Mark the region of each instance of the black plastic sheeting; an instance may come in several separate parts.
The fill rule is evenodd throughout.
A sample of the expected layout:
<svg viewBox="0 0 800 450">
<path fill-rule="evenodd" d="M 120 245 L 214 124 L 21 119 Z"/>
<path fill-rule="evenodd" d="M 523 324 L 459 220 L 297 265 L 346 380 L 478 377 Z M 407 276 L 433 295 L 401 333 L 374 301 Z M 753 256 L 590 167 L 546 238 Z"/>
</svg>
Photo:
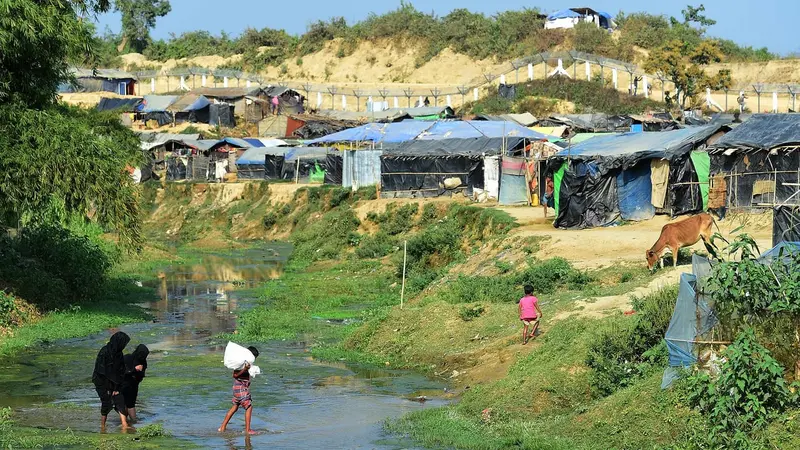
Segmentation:
<svg viewBox="0 0 800 450">
<path fill-rule="evenodd" d="M 383 147 L 384 156 L 398 157 L 403 156 L 442 156 L 446 157 L 459 156 L 475 157 L 484 155 L 500 155 L 504 150 L 512 150 L 521 146 L 525 140 L 519 137 L 499 138 L 483 138 L 478 138 L 431 140 L 418 139 L 391 146 Z"/>
<path fill-rule="evenodd" d="M 672 161 L 670 165 L 668 187 L 669 185 L 668 201 L 665 207 L 671 208 L 671 215 L 675 216 L 687 214 L 692 214 L 701 212 L 703 207 L 702 194 L 698 184 L 687 184 L 690 183 L 698 183 L 699 180 L 690 157 L 686 154 Z"/>
<path fill-rule="evenodd" d="M 325 173 L 324 184 L 337 185 L 341 186 L 343 181 L 343 159 L 341 154 L 327 154 L 324 167 Z"/>
<path fill-rule="evenodd" d="M 265 179 L 265 166 L 256 164 L 237 164 L 237 179 Z"/>
<path fill-rule="evenodd" d="M 796 144 L 800 145 L 800 114 L 754 114 L 746 121 L 719 139 L 713 148 L 737 148 L 770 149 L 780 146 Z"/>
<path fill-rule="evenodd" d="M 183 180 L 187 179 L 187 175 L 188 169 L 186 164 L 179 158 L 168 158 L 166 161 L 166 177 L 167 181 Z"/>
<path fill-rule="evenodd" d="M 498 95 L 503 98 L 510 99 L 515 99 L 517 96 L 517 89 L 515 85 L 500 84 L 498 88 Z"/>
<path fill-rule="evenodd" d="M 444 179 L 456 177 L 461 178 L 461 188 L 466 188 L 467 194 L 471 195 L 473 188 L 483 188 L 484 179 L 483 166 L 483 158 L 472 156 L 433 157 L 405 157 L 389 156 L 385 154 L 381 158 L 381 187 L 383 191 L 413 191 L 418 192 L 425 197 L 434 197 L 442 195 L 447 191 L 444 185 Z"/>
<path fill-rule="evenodd" d="M 593 132 L 629 132 L 633 121 L 629 116 L 619 115 L 597 114 L 576 114 L 572 115 L 567 115 L 553 116 L 539 121 L 538 126 L 545 127 L 555 127 L 565 125 L 570 127 L 572 133 Z"/>
<path fill-rule="evenodd" d="M 264 174 L 264 179 L 269 180 L 278 180 L 282 179 L 282 170 L 285 158 L 285 155 L 269 155 L 269 154 L 265 156 Z"/>
<path fill-rule="evenodd" d="M 773 217 L 773 246 L 777 246 L 780 242 L 800 242 L 800 205 L 785 205 L 774 208 Z"/>
<path fill-rule="evenodd" d="M 605 176 L 601 174 L 596 164 L 592 162 L 575 162 L 571 168 L 565 172 L 560 188 L 559 197 L 559 214 L 554 223 L 556 228 L 588 228 L 608 225 L 616 221 L 619 217 L 619 213 L 616 174 L 612 176 Z"/>
<path fill-rule="evenodd" d="M 745 208 L 755 206 L 759 203 L 778 203 L 787 201 L 798 190 L 798 186 L 786 185 L 800 183 L 800 151 L 780 152 L 772 156 L 766 151 L 757 151 L 755 152 L 737 152 L 729 156 L 719 153 L 710 154 L 711 164 L 710 177 L 721 173 L 727 175 L 738 174 L 728 180 L 726 188 L 726 204 L 730 207 Z M 774 180 L 775 193 L 754 193 L 754 187 L 757 181 L 768 181 Z"/>
<path fill-rule="evenodd" d="M 115 111 L 117 110 L 121 112 L 135 112 L 137 107 L 139 106 L 142 100 L 141 98 L 132 99 L 124 98 L 104 98 L 106 97 L 100 99 L 97 109 L 99 111 Z"/>
<path fill-rule="evenodd" d="M 294 131 L 293 136 L 302 139 L 308 140 L 315 139 L 347 129 L 355 127 L 359 125 L 356 121 L 348 124 L 340 123 L 335 123 L 319 121 L 308 121 L 307 123 Z"/>
<path fill-rule="evenodd" d="M 209 107 L 209 119 L 208 123 L 211 125 L 231 128 L 235 127 L 234 110 L 234 105 L 224 104 L 211 104 Z"/>
<path fill-rule="evenodd" d="M 158 125 L 162 126 L 170 124 L 173 122 L 173 118 L 171 114 L 167 112 L 164 111 L 160 112 L 152 112 L 143 114 L 142 118 L 145 123 L 153 120 L 157 121 Z"/>
<path fill-rule="evenodd" d="M 211 104 L 205 107 L 198 110 L 179 112 L 175 113 L 175 119 L 176 123 L 190 122 L 191 123 L 209 123 L 210 119 L 210 110 Z"/>
</svg>

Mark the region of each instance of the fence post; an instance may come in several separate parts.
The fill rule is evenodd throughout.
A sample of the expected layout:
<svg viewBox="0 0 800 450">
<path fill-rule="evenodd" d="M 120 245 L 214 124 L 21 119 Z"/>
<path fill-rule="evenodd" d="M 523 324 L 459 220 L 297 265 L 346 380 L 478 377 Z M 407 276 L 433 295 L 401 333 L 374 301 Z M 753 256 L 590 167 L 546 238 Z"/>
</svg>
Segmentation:
<svg viewBox="0 0 800 450">
<path fill-rule="evenodd" d="M 407 239 L 404 243 L 404 252 L 403 267 L 402 280 L 401 293 L 400 306 L 403 310 L 404 302 L 404 295 L 406 275 L 407 255 Z"/>
</svg>

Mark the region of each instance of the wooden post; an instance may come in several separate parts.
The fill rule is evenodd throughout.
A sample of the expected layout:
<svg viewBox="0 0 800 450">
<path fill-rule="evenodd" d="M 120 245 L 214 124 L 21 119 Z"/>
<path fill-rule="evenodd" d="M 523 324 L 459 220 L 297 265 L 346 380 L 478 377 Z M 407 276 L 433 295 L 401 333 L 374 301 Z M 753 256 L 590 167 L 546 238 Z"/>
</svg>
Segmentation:
<svg viewBox="0 0 800 450">
<path fill-rule="evenodd" d="M 299 182 L 299 174 L 300 162 L 300 158 L 298 154 L 297 159 L 296 167 L 295 180 L 295 184 L 298 184 Z"/>
<path fill-rule="evenodd" d="M 404 294 L 406 274 L 407 252 L 407 239 L 404 243 L 404 254 L 403 267 L 402 282 L 401 293 L 400 306 L 403 310 L 404 302 Z"/>
</svg>

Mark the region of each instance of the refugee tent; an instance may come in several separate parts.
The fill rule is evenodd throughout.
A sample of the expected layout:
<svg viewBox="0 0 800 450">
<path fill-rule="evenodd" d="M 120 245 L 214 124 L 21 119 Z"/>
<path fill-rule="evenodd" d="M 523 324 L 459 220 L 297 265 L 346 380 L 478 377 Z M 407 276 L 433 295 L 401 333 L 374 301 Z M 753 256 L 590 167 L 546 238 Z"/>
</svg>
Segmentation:
<svg viewBox="0 0 800 450">
<path fill-rule="evenodd" d="M 279 86 L 269 86 L 264 89 L 267 103 L 274 97 L 278 97 L 279 101 L 279 113 L 284 115 L 295 114 L 303 114 L 305 111 L 304 105 L 305 97 L 300 94 L 291 88 Z"/>
<path fill-rule="evenodd" d="M 381 111 L 355 111 L 323 110 L 319 111 L 319 115 L 342 121 L 373 122 L 378 122 L 382 123 L 403 121 L 409 119 L 429 121 L 444 119 L 455 118 L 455 112 L 451 107 L 445 106 L 431 106 L 427 107 L 399 108 L 391 108 Z"/>
<path fill-rule="evenodd" d="M 188 93 L 177 100 L 167 107 L 167 110 L 173 114 L 174 122 L 177 123 L 187 122 L 196 123 L 208 123 L 210 118 L 210 106 L 211 102 L 204 96 L 192 93 Z"/>
<path fill-rule="evenodd" d="M 385 147 L 381 156 L 381 193 L 387 197 L 433 197 L 461 192 L 469 196 L 473 195 L 475 189 L 489 190 L 484 183 L 484 159 L 524 145 L 524 137 L 489 138 L 482 137 L 408 141 L 395 146 Z"/>
<path fill-rule="evenodd" d="M 708 139 L 721 129 L 722 125 L 707 125 L 657 133 L 628 133 L 597 137 L 565 149 L 549 159 L 547 171 L 554 174 L 556 220 L 553 225 L 560 228 L 583 228 L 608 225 L 620 218 L 627 220 L 647 220 L 662 208 L 674 215 L 703 210 L 706 200 L 700 186 L 708 183 L 707 153 L 693 151 L 703 149 Z"/>
<path fill-rule="evenodd" d="M 287 180 L 295 180 L 299 183 L 324 183 L 326 177 L 327 159 L 328 154 L 337 150 L 320 147 L 289 147 L 283 156 L 279 157 L 273 157 L 267 154 L 265 166 L 270 166 L 269 160 L 274 159 L 276 168 L 278 159 L 282 157 L 281 166 L 280 179 Z M 333 175 L 341 179 L 341 173 Z"/>
<path fill-rule="evenodd" d="M 348 143 L 358 145 L 365 143 L 398 143 L 413 140 L 423 132 L 431 127 L 431 123 L 407 120 L 402 122 L 379 124 L 381 123 L 372 123 L 349 129 L 306 142 L 309 145 L 314 145 L 330 143 Z"/>
<path fill-rule="evenodd" d="M 137 111 L 143 99 L 141 98 L 110 98 L 102 97 L 97 107 L 97 111 L 114 111 L 130 113 Z"/>
<path fill-rule="evenodd" d="M 265 167 L 266 159 L 266 155 L 278 155 L 283 156 L 288 147 L 280 147 L 286 145 L 285 141 L 274 139 L 245 138 L 243 140 L 251 146 L 236 160 L 236 169 L 239 179 L 266 179 Z"/>
<path fill-rule="evenodd" d="M 578 114 L 554 115 L 539 121 L 538 126 L 545 127 L 567 126 L 571 134 L 582 133 L 593 133 L 626 132 L 631 131 L 631 126 L 635 124 L 641 124 L 644 131 L 663 131 L 681 128 L 667 113 L 635 116 L 623 115 L 612 115 L 601 113 L 595 114 Z"/>
<path fill-rule="evenodd" d="M 153 120 L 157 121 L 159 126 L 163 126 L 173 122 L 172 114 L 167 110 L 178 98 L 178 96 L 170 95 L 144 95 L 141 107 L 141 118 L 145 123 Z"/>
<path fill-rule="evenodd" d="M 235 109 L 234 105 L 223 103 L 214 103 L 209 106 L 209 125 L 231 128 L 235 127 L 235 115 L 234 113 Z"/>
<path fill-rule="evenodd" d="M 559 11 L 548 15 L 544 27 L 546 29 L 570 29 L 575 27 L 578 23 L 585 22 L 592 23 L 601 28 L 610 30 L 614 27 L 614 23 L 609 13 L 596 11 L 590 8 L 583 7 L 581 8 L 572 8 Z"/>
<path fill-rule="evenodd" d="M 794 205 L 798 203 L 796 194 L 800 180 L 800 114 L 755 114 L 722 137 L 709 149 L 711 178 L 712 182 L 710 190 L 721 197 L 713 207 L 750 208 L 771 208 L 791 200 Z"/>
<path fill-rule="evenodd" d="M 74 68 L 70 70 L 75 78 L 75 84 L 64 83 L 59 86 L 59 93 L 92 92 L 111 92 L 121 95 L 136 95 L 135 88 L 137 80 L 135 75 L 124 71 L 113 69 L 84 69 Z"/>
<path fill-rule="evenodd" d="M 204 87 L 191 90 L 192 94 L 204 96 L 216 104 L 226 104 L 233 105 L 233 114 L 244 117 L 246 114 L 248 97 L 253 98 L 268 102 L 269 98 L 264 90 L 257 85 L 252 87 Z"/>
</svg>

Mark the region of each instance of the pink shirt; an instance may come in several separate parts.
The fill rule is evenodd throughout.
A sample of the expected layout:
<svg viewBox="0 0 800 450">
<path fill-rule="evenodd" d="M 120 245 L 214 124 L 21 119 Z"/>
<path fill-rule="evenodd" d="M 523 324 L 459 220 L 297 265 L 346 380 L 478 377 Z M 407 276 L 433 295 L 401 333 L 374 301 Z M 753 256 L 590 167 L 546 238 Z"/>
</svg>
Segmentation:
<svg viewBox="0 0 800 450">
<path fill-rule="evenodd" d="M 537 318 L 536 307 L 538 300 L 535 296 L 526 296 L 520 299 L 519 303 L 521 307 L 520 319 L 533 319 Z"/>
</svg>

